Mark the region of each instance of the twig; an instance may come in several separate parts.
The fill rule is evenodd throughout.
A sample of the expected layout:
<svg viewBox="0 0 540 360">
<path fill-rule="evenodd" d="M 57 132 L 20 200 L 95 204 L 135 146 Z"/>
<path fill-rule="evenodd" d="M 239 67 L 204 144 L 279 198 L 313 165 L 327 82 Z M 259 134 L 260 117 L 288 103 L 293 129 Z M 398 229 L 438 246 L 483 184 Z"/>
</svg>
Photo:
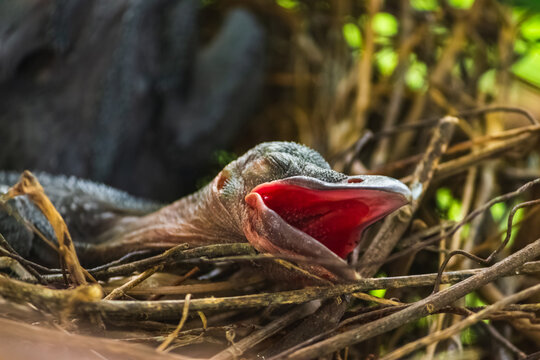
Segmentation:
<svg viewBox="0 0 540 360">
<path fill-rule="evenodd" d="M 517 113 L 526 117 L 533 126 L 532 128 L 536 128 L 539 123 L 537 119 L 527 110 L 522 108 L 509 106 L 489 106 L 480 108 L 460 111 L 455 114 L 454 115 L 460 118 L 467 118 L 484 114 L 497 112 L 512 113 Z M 440 117 L 434 117 L 419 121 L 419 122 L 400 125 L 390 129 L 377 132 L 374 136 L 377 137 L 387 136 L 406 131 L 410 131 L 435 126 L 439 121 Z"/>
<path fill-rule="evenodd" d="M 439 127 L 437 127 L 422 162 L 418 164 L 413 175 L 413 179 L 411 189 L 413 196 L 411 203 L 410 208 L 405 207 L 386 218 L 381 228 L 362 257 L 358 262 L 361 267 L 358 272 L 363 276 L 373 276 L 384 260 L 390 253 L 399 239 L 408 227 L 413 214 L 417 210 L 422 198 L 432 179 L 433 174 L 438 164 L 441 157 L 444 153 L 452 136 L 454 124 L 459 120 L 453 117 L 446 117 L 440 120 Z"/>
<path fill-rule="evenodd" d="M 150 253 L 150 251 L 148 250 L 139 250 L 137 251 L 131 252 L 125 255 L 118 259 L 117 259 L 105 264 L 97 266 L 93 268 L 88 270 L 89 272 L 93 273 L 107 269 L 112 267 L 115 266 L 123 264 L 128 263 L 128 260 L 130 260 L 133 258 L 139 257 L 142 255 L 146 255 Z M 60 271 L 55 271 L 58 272 Z"/>
<path fill-rule="evenodd" d="M 33 267 L 34 263 L 28 261 L 19 255 L 9 244 L 2 234 L 0 234 L 0 255 L 9 257 L 15 260 L 36 279 L 40 284 L 44 285 L 47 283 L 43 278 Z"/>
<path fill-rule="evenodd" d="M 512 221 L 516 211 L 524 207 L 535 205 L 540 203 L 540 199 L 522 203 L 512 208 L 511 212 L 508 218 L 506 236 L 504 240 L 495 251 L 493 251 L 485 260 L 479 257 L 465 251 L 459 250 L 454 250 L 447 255 L 445 260 L 442 264 L 438 272 L 439 275 L 434 287 L 434 292 L 438 291 L 440 281 L 439 280 L 440 276 L 443 272 L 451 258 L 456 255 L 461 255 L 466 257 L 480 264 L 485 265 L 489 265 L 502 250 L 506 246 L 510 239 L 512 231 Z"/>
<path fill-rule="evenodd" d="M 176 295 L 189 293 L 193 294 L 202 293 L 214 293 L 227 290 L 240 289 L 249 286 L 262 283 L 264 278 L 260 276 L 253 276 L 245 279 L 233 281 L 229 280 L 218 282 L 214 282 L 206 284 L 205 283 L 201 284 L 177 285 L 173 286 L 145 287 L 125 290 L 125 294 L 134 295 L 147 295 L 151 294 L 160 295 Z M 149 299 L 153 301 L 157 299 Z M 104 298 L 108 300 L 110 299 Z"/>
<path fill-rule="evenodd" d="M 261 329 L 256 331 L 217 354 L 212 357 L 211 360 L 230 360 L 235 359 L 242 355 L 246 351 L 262 341 L 268 338 L 292 323 L 314 313 L 320 306 L 320 301 L 313 301 L 299 306 L 298 306 L 279 318 L 273 321 Z"/>
<path fill-rule="evenodd" d="M 255 308 L 273 305 L 280 305 L 304 303 L 316 299 L 323 299 L 332 297 L 377 289 L 387 289 L 408 287 L 433 286 L 437 276 L 435 273 L 420 275 L 404 276 L 389 278 L 369 278 L 361 279 L 352 284 L 327 286 L 323 287 L 311 287 L 299 290 L 271 293 L 267 293 L 219 298 L 198 299 L 192 300 L 191 310 L 209 310 Z M 137 302 L 125 301 L 105 301 L 95 304 L 87 304 L 87 309 L 80 309 L 83 313 L 103 310 L 119 317 L 128 318 L 133 316 L 143 318 L 147 316 L 154 319 L 167 319 L 174 318 L 183 306 L 183 300 L 168 300 L 166 301 L 141 301 Z M 0 276 L 0 292 L 4 296 L 17 302 L 29 302 L 40 308 L 48 309 L 48 305 L 61 304 L 69 298 L 72 290 L 54 290 Z M 481 273 L 485 269 L 478 269 L 444 273 L 441 279 L 442 283 L 452 283 L 466 279 Z M 540 261 L 524 264 L 509 275 L 531 274 L 540 272 Z"/>
<path fill-rule="evenodd" d="M 511 140 L 507 140 L 503 142 L 495 144 L 493 146 L 481 149 L 471 154 L 463 156 L 457 159 L 442 163 L 437 169 L 435 176 L 438 179 L 446 178 L 462 171 L 469 167 L 480 163 L 486 160 L 500 155 L 515 147 L 523 146 L 523 144 L 527 144 L 527 140 L 530 138 L 530 134 L 524 134 L 514 138 Z"/>
<path fill-rule="evenodd" d="M 211 258 L 243 254 L 250 255 L 256 254 L 254 248 L 247 243 L 234 243 L 230 244 L 218 244 L 194 248 L 186 250 L 187 244 L 178 245 L 158 255 L 125 264 L 112 266 L 104 269 L 100 267 L 98 270 L 90 269 L 89 273 L 93 275 L 96 279 L 105 279 L 116 276 L 122 276 L 129 275 L 135 272 L 147 270 L 150 267 L 162 264 L 166 267 L 178 265 L 187 259 L 198 259 L 202 257 Z M 46 275 L 45 278 L 51 281 L 60 279 L 59 275 Z"/>
<path fill-rule="evenodd" d="M 178 335 L 186 321 L 189 313 L 189 305 L 191 297 L 191 294 L 187 294 L 185 297 L 183 310 L 182 312 L 182 316 L 178 325 L 173 332 L 169 334 L 165 340 L 160 345 L 157 349 L 158 352 L 164 352 L 165 350 L 169 345 Z"/>
<path fill-rule="evenodd" d="M 481 320 L 487 316 L 503 308 L 507 305 L 523 300 L 540 291 L 540 284 L 534 286 L 507 297 L 487 307 L 481 311 L 472 315 L 461 321 L 443 330 L 438 331 L 423 338 L 407 344 L 400 348 L 382 357 L 381 360 L 391 360 L 403 358 L 406 355 L 427 345 L 437 341 L 443 340 L 459 332 Z"/>
<path fill-rule="evenodd" d="M 68 228 L 63 219 L 45 193 L 43 188 L 36 177 L 30 171 L 24 171 L 21 176 L 19 181 L 9 189 L 2 200 L 5 201 L 14 197 L 22 195 L 27 195 L 29 199 L 33 202 L 44 215 L 52 226 L 58 241 L 60 253 L 70 275 L 70 279 L 75 286 L 87 284 L 84 272 L 77 256 Z"/>
<path fill-rule="evenodd" d="M 366 130 L 363 134 L 350 148 L 345 151 L 344 159 L 342 160 L 346 163 L 341 167 L 344 169 L 339 169 L 338 164 L 334 164 L 333 168 L 338 171 L 340 171 L 346 174 L 350 173 L 353 165 L 358 156 L 367 143 L 369 143 L 373 138 L 373 134 L 370 130 Z"/>
<path fill-rule="evenodd" d="M 378 319 L 406 308 L 411 304 L 403 304 L 401 305 L 384 307 L 354 316 L 350 317 L 343 321 L 337 326 L 329 330 L 319 334 L 276 355 L 267 360 L 276 360 L 285 358 L 290 354 L 294 353 L 295 351 L 311 344 L 345 327 L 354 323 L 359 323 L 363 324 Z M 466 316 L 472 314 L 470 309 L 448 307 L 444 307 L 434 313 L 448 313 Z M 537 308 L 536 304 L 521 304 L 519 305 L 509 305 L 504 308 L 510 309 L 516 307 L 520 308 L 524 306 L 529 307 L 533 307 L 528 311 L 535 312 Z M 492 336 L 497 336 L 494 332 Z M 507 346 L 506 342 L 504 345 Z"/>
<path fill-rule="evenodd" d="M 46 310 L 54 313 L 61 312 L 68 313 L 75 309 L 72 307 L 80 302 L 90 302 L 102 299 L 102 290 L 100 286 L 96 284 L 83 286 L 67 290 L 58 290 L 52 289 L 39 285 L 35 285 L 9 278 L 4 276 L 0 276 L 0 294 L 5 298 L 13 301 L 19 303 L 27 302 L 38 308 Z"/>
<path fill-rule="evenodd" d="M 177 286 L 183 283 L 184 281 L 200 271 L 199 267 L 195 266 L 190 270 L 174 282 L 173 286 Z M 163 295 L 154 293 L 155 294 L 151 296 L 147 299 L 149 300 L 158 300 Z M 184 292 L 187 293 L 189 292 Z"/>
<path fill-rule="evenodd" d="M 540 255 L 540 238 L 526 247 L 502 260 L 498 263 L 467 279 L 442 291 L 432 295 L 396 313 L 384 318 L 345 332 L 290 354 L 287 358 L 292 359 L 309 359 L 327 354 L 376 336 L 423 317 L 432 313 L 490 282 L 514 270 L 525 262 L 533 259 Z"/>
<path fill-rule="evenodd" d="M 525 134 L 531 135 L 540 132 L 540 125 L 530 125 L 532 126 L 527 126 L 500 132 L 498 133 L 477 137 L 471 140 L 461 142 L 450 147 L 446 152 L 447 155 L 451 155 L 466 151 L 478 145 L 487 144 L 488 146 L 490 142 L 511 139 L 517 136 Z M 423 154 L 416 154 L 375 169 L 370 172 L 373 173 L 389 173 L 409 166 L 419 161 L 423 156 Z"/>
<path fill-rule="evenodd" d="M 396 121 L 404 100 L 405 84 L 405 78 L 409 65 L 408 57 L 413 48 L 406 46 L 409 42 L 410 36 L 414 26 L 414 22 L 412 16 L 411 6 L 409 1 L 401 1 L 400 18 L 401 28 L 399 39 L 400 44 L 398 49 L 400 61 L 397 66 L 394 73 L 395 79 L 387 110 L 383 121 L 382 128 L 384 130 L 392 128 Z M 389 138 L 382 138 L 377 144 L 372 156 L 372 168 L 377 167 L 387 162 L 388 154 L 391 142 Z"/>
<path fill-rule="evenodd" d="M 118 298 L 124 295 L 128 291 L 141 283 L 153 274 L 163 268 L 163 265 L 158 265 L 146 270 L 142 273 L 119 287 L 110 292 L 103 300 L 113 300 Z"/>
<path fill-rule="evenodd" d="M 381 0 L 367 0 L 367 18 L 363 33 L 364 33 L 364 44 L 361 58 L 358 63 L 358 72 L 356 106 L 356 117 L 355 121 L 356 129 L 364 129 L 366 112 L 370 104 L 372 64 L 372 58 L 375 51 L 375 35 L 372 23 L 374 15 L 378 12 L 381 5 Z"/>
<path fill-rule="evenodd" d="M 394 261 L 396 259 L 412 252 L 415 252 L 440 241 L 444 238 L 451 236 L 461 227 L 492 206 L 497 203 L 506 201 L 515 197 L 526 191 L 536 184 L 540 183 L 540 178 L 531 181 L 523 185 L 516 190 L 496 197 L 476 209 L 462 220 L 454 225 L 450 230 L 445 232 L 441 235 L 437 235 L 432 238 L 411 246 L 410 247 L 390 256 L 386 260 L 386 262 Z"/>
<path fill-rule="evenodd" d="M 279 305 L 298 304 L 317 299 L 327 299 L 342 295 L 382 288 L 396 288 L 410 286 L 431 286 L 435 280 L 436 274 L 391 278 L 376 278 L 362 279 L 353 284 L 321 287 L 309 287 L 304 289 L 272 293 L 265 293 L 228 297 L 195 299 L 191 301 L 190 309 L 194 311 L 201 310 L 222 310 L 256 308 L 264 307 L 272 305 Z M 159 320 L 174 319 L 184 304 L 184 300 L 165 300 L 161 301 L 102 301 L 98 303 L 85 303 L 78 307 L 81 314 L 87 313 L 100 312 L 107 317 L 116 318 L 136 318 L 148 320 Z M 486 269 L 456 272 L 449 276 L 443 276 L 443 281 L 457 281 L 466 277 L 466 281 L 484 274 Z M 518 271 L 520 263 L 510 270 Z M 511 272 L 506 272 L 499 276 L 509 275 Z M 530 246 L 518 252 L 522 254 L 525 249 L 529 249 Z M 24 284 L 31 287 L 36 285 Z M 512 258 L 508 257 L 505 261 Z"/>
<path fill-rule="evenodd" d="M 484 322 L 480 322 L 480 325 L 484 327 L 489 334 L 497 341 L 506 348 L 513 353 L 519 358 L 525 358 L 527 355 L 518 348 L 510 341 L 499 332 L 492 324 Z"/>
</svg>

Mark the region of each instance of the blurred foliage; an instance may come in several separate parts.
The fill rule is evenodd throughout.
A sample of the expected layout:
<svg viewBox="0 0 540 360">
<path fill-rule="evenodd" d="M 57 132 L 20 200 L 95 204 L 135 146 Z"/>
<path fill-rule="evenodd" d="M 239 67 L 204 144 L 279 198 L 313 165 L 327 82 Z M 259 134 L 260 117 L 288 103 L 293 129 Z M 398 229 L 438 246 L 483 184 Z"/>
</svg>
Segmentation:
<svg viewBox="0 0 540 360">
<path fill-rule="evenodd" d="M 375 289 L 377 290 L 373 290 L 369 291 L 369 294 L 376 297 L 380 298 L 384 298 L 387 290 L 385 289 Z"/>
<path fill-rule="evenodd" d="M 438 1 L 436 0 L 411 0 L 411 5 L 415 10 L 420 11 L 434 11 L 439 9 Z"/>
<path fill-rule="evenodd" d="M 460 199 L 454 197 L 450 189 L 445 187 L 440 187 L 437 191 L 435 196 L 437 207 L 441 214 L 442 218 L 454 221 L 461 221 L 462 219 L 461 211 L 462 207 Z"/>
<path fill-rule="evenodd" d="M 292 93 L 288 100 L 295 101 L 293 115 L 299 134 L 280 136 L 296 138 L 326 154 L 338 154 L 355 142 L 364 126 L 376 131 L 382 128 L 382 120 L 392 92 L 392 84 L 406 87 L 402 99 L 394 105 L 409 122 L 420 119 L 423 114 L 437 115 L 491 103 L 516 101 L 523 107 L 518 81 L 540 88 L 540 13 L 535 6 L 523 1 L 451 0 L 370 1 L 360 2 L 345 1 L 338 3 L 323 1 L 275 0 L 275 4 L 284 10 L 293 26 L 291 54 L 293 76 Z M 385 158 L 394 160 L 406 144 L 402 142 L 394 153 L 386 148 Z M 360 67 L 363 74 L 354 74 Z M 367 69 L 365 61 L 372 65 Z M 342 42 L 336 36 L 336 29 Z"/>
<path fill-rule="evenodd" d="M 350 47 L 354 49 L 358 49 L 361 47 L 362 43 L 362 38 L 359 27 L 354 23 L 347 23 L 343 25 L 343 33 L 345 40 Z"/>
<path fill-rule="evenodd" d="M 376 289 L 368 292 L 371 295 L 380 298 L 384 298 L 386 294 L 387 290 L 385 289 Z M 385 274 L 387 273 L 381 272 L 377 274 L 376 277 L 386 277 L 389 275 Z"/>
<path fill-rule="evenodd" d="M 471 292 L 473 293 L 470 293 L 465 296 L 465 300 L 466 306 L 475 307 L 480 307 L 488 305 L 480 298 L 476 292 Z"/>
<path fill-rule="evenodd" d="M 298 7 L 298 2 L 294 0 L 277 0 L 277 4 L 282 7 L 286 9 L 294 9 Z"/>
<path fill-rule="evenodd" d="M 383 12 L 378 12 L 373 18 L 373 29 L 377 35 L 384 36 L 388 36 L 387 37 L 396 35 L 398 31 L 398 22 L 396 18 L 392 14 Z"/>
<path fill-rule="evenodd" d="M 237 159 L 238 155 L 232 152 L 229 152 L 225 150 L 219 150 L 214 152 L 212 161 L 213 167 L 212 171 L 206 176 L 204 176 L 197 180 L 196 185 L 197 190 L 202 188 L 212 181 L 216 173 L 217 173 L 224 167 L 231 162 Z"/>
<path fill-rule="evenodd" d="M 476 333 L 473 328 L 468 328 L 461 332 L 460 338 L 461 336 L 461 342 L 465 345 L 473 345 L 477 342 L 477 337 Z"/>
<path fill-rule="evenodd" d="M 320 151 L 336 170 L 354 174 L 377 173 L 408 181 L 433 136 L 433 121 L 445 115 L 491 106 L 514 106 L 526 109 L 538 119 L 540 114 L 540 2 L 507 0 L 367 0 L 363 1 L 291 0 L 261 0 L 255 5 L 247 1 L 240 1 L 260 15 L 267 27 L 269 39 L 268 90 L 262 113 L 255 123 L 248 139 L 253 142 L 276 139 L 286 139 L 301 142 Z M 531 135 L 530 143 L 523 143 L 523 149 L 513 149 L 492 157 L 492 162 L 482 161 L 434 181 L 426 192 L 415 218 L 411 233 L 427 228 L 441 233 L 440 225 L 449 221 L 459 222 L 476 208 L 503 193 L 513 191 L 525 181 L 540 176 L 538 147 Z M 456 235 L 415 254 L 384 265 L 379 272 L 393 276 L 437 271 L 446 252 L 461 249 L 485 258 L 504 241 L 509 214 L 514 206 L 529 199 L 531 192 L 521 198 L 498 203 L 476 219 L 464 225 Z M 440 162 L 448 163 L 493 145 L 496 141 L 483 141 L 506 130 L 530 125 L 523 117 L 513 114 L 489 113 L 463 119 L 455 131 L 448 149 L 462 147 L 444 155 Z M 531 210 L 519 210 L 514 218 L 510 244 L 499 254 L 501 258 L 539 237 L 540 227 L 523 225 L 528 221 L 532 224 L 539 220 Z M 389 351 L 400 341 L 404 342 L 424 335 L 435 327 L 435 317 L 428 317 L 405 326 L 390 337 L 400 338 L 391 344 L 381 340 L 382 348 L 366 349 L 364 354 Z M 431 289 L 371 290 L 376 297 L 395 297 L 406 302 L 414 302 L 425 297 Z M 486 335 L 482 328 L 476 326 L 461 333 L 462 345 L 484 345 Z M 449 265 L 452 270 L 478 268 L 477 264 L 458 255 Z M 480 290 L 465 297 L 466 306 L 484 306 L 484 294 Z M 529 350 L 531 343 L 516 336 L 511 338 Z M 444 326 L 452 323 L 447 317 L 441 316 Z M 480 142 L 465 147 L 472 139 Z M 447 346 L 439 344 L 437 350 Z"/>
<path fill-rule="evenodd" d="M 225 166 L 238 158 L 238 155 L 234 153 L 222 150 L 218 151 L 214 154 L 215 161 L 216 160 L 219 167 L 221 168 Z"/>
</svg>

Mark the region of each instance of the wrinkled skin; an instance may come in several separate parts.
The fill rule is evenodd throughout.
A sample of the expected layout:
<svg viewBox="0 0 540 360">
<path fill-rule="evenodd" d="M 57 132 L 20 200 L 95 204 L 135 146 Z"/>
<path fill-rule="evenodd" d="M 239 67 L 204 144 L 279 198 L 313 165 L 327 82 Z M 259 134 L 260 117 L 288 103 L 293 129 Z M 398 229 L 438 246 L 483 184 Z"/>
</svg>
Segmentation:
<svg viewBox="0 0 540 360">
<path fill-rule="evenodd" d="M 152 212 L 157 205 L 145 203 L 110 189 L 93 189 L 91 184 L 79 180 L 63 181 L 61 187 L 54 181 L 38 175 L 51 199 L 66 219 L 82 262 L 88 264 L 104 263 L 132 251 L 144 249 L 163 249 L 185 242 L 192 246 L 249 241 L 257 250 L 277 255 L 300 256 L 320 260 L 311 264 L 301 263 L 301 267 L 315 275 L 329 280 L 354 279 L 357 274 L 342 260 L 354 247 L 367 226 L 407 203 L 410 196 L 409 190 L 400 182 L 391 178 L 375 176 L 362 176 L 350 177 L 332 170 L 320 154 L 304 146 L 283 142 L 272 142 L 259 145 L 225 167 L 209 185 L 193 194 Z M 343 235 L 335 236 L 328 233 L 339 225 L 349 226 L 347 219 L 358 215 L 358 211 L 370 208 L 370 212 L 355 222 L 348 233 L 349 243 L 341 245 Z M 300 229 L 311 229 L 325 228 L 314 233 L 325 235 L 330 241 L 327 245 L 339 249 L 332 251 L 316 239 Z M 285 190 L 291 198 L 294 218 L 304 225 L 292 226 L 284 219 L 292 216 L 287 214 L 288 198 L 279 198 Z M 51 253 L 41 252 L 33 255 L 43 262 L 50 262 Z M 311 196 L 297 195 L 297 189 L 314 194 L 317 206 L 311 206 Z M 275 211 L 265 204 L 273 198 L 282 205 Z M 21 235 L 11 230 L 11 242 L 16 245 Z M 0 217 L 0 232 L 5 233 L 8 221 Z M 272 198 L 264 189 L 271 189 L 276 195 Z M 36 217 L 27 211 L 23 215 L 29 218 Z M 301 205 L 306 197 L 308 206 Z M 349 207 L 357 213 L 347 213 Z M 277 211 L 286 214 L 282 218 Z"/>
</svg>

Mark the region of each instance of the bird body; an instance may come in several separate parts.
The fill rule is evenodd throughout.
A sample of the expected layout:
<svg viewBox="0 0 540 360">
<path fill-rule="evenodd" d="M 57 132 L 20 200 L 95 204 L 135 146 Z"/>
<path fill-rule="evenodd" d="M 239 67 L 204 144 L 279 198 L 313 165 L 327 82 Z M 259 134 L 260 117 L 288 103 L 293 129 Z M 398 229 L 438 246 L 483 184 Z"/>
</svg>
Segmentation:
<svg viewBox="0 0 540 360">
<path fill-rule="evenodd" d="M 206 186 L 195 193 L 165 206 L 130 196 L 126 193 L 84 180 L 41 174 L 37 175 L 47 194 L 64 218 L 70 231 L 82 264 L 102 264 L 134 251 L 149 249 L 165 249 L 185 242 L 192 247 L 220 243 L 249 241 L 258 251 L 279 255 L 296 256 L 318 259 L 325 265 L 301 265 L 307 270 L 326 279 L 354 278 L 356 273 L 347 267 L 344 259 L 355 247 L 366 227 L 407 203 L 410 197 L 410 190 L 398 180 L 382 176 L 347 176 L 332 170 L 320 154 L 304 146 L 287 142 L 271 142 L 260 144 L 229 164 Z M 47 265 L 58 258 L 36 240 L 32 230 L 5 212 L 0 212 L 0 231 L 23 256 L 30 256 Z M 54 236 L 44 217 L 23 197 L 11 200 L 11 206 L 50 238 Z M 4 189 L 16 182 L 16 174 L 0 173 L 0 184 Z"/>
</svg>

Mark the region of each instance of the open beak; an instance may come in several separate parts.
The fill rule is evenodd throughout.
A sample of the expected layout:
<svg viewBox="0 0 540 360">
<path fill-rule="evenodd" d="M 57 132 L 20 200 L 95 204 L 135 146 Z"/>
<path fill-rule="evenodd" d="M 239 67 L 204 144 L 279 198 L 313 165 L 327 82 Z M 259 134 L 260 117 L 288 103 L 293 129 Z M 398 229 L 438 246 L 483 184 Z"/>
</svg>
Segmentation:
<svg viewBox="0 0 540 360">
<path fill-rule="evenodd" d="M 402 183 L 386 176 L 352 176 L 338 183 L 325 182 L 311 177 L 297 176 L 261 184 L 256 187 L 244 198 L 248 208 L 248 216 L 243 225 L 245 236 L 256 249 L 274 254 L 295 255 L 319 260 L 327 270 L 341 278 L 354 280 L 357 276 L 353 269 L 346 266 L 344 259 L 357 245 L 365 228 L 409 202 L 411 195 L 410 190 Z M 314 271 L 325 277 L 333 278 L 319 267 Z"/>
</svg>

